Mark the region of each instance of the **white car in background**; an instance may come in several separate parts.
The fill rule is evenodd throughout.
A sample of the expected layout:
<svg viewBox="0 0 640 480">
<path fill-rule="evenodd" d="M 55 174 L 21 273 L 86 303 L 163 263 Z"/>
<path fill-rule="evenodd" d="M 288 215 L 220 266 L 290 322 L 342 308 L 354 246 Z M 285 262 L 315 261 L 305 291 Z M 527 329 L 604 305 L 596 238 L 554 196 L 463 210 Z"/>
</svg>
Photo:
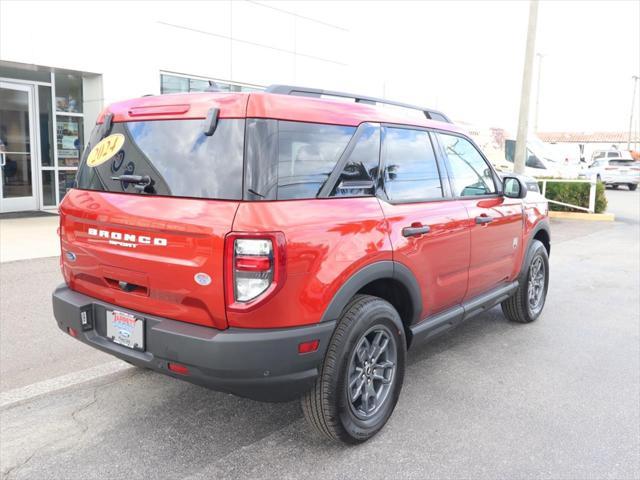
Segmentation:
<svg viewBox="0 0 640 480">
<path fill-rule="evenodd" d="M 525 175 L 536 178 L 545 177 L 575 179 L 581 176 L 581 170 L 579 166 L 566 164 L 561 160 L 556 158 L 548 150 L 542 142 L 536 139 L 530 139 L 527 143 L 527 157 L 525 163 Z M 505 142 L 505 159 L 498 162 L 492 162 L 498 171 L 509 172 L 513 172 L 514 164 L 515 140 L 507 139 Z"/>
<path fill-rule="evenodd" d="M 623 158 L 623 155 L 621 151 L 611 149 L 613 150 L 597 150 L 592 153 L 591 161 L 594 162 L 601 159 L 616 159 Z"/>
<path fill-rule="evenodd" d="M 616 189 L 621 185 L 627 186 L 629 190 L 634 191 L 640 182 L 640 163 L 631 158 L 616 158 L 600 157 L 588 167 L 587 174 L 589 178 L 596 178 L 596 180 L 602 182 L 607 186 L 611 186 Z"/>
</svg>

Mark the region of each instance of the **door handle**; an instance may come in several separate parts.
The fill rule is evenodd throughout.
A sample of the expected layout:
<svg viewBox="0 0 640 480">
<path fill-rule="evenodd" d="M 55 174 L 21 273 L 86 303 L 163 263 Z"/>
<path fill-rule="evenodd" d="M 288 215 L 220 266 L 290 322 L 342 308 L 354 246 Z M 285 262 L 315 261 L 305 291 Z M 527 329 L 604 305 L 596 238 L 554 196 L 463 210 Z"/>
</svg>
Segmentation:
<svg viewBox="0 0 640 480">
<path fill-rule="evenodd" d="M 402 235 L 405 237 L 415 236 L 428 233 L 430 231 L 430 227 L 428 226 L 413 226 L 409 227 L 404 227 L 402 230 Z"/>
<path fill-rule="evenodd" d="M 487 216 L 477 216 L 479 217 L 475 217 L 475 223 L 478 224 L 486 224 L 491 222 L 494 220 L 493 217 Z"/>
<path fill-rule="evenodd" d="M 6 164 L 6 153 L 4 152 L 0 152 L 0 167 L 4 167 Z"/>
</svg>

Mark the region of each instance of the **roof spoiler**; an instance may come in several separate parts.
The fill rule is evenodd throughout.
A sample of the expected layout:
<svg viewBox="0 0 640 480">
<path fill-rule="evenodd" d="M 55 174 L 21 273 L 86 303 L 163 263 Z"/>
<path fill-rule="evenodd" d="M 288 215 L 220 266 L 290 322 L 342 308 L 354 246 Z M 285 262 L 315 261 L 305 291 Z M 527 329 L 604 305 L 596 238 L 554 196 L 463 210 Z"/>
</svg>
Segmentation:
<svg viewBox="0 0 640 480">
<path fill-rule="evenodd" d="M 414 105 L 383 99 L 379 98 L 341 92 L 319 89 L 276 84 L 268 86 L 265 90 L 265 92 L 285 95 L 314 97 L 319 98 L 324 95 L 329 96 L 354 99 L 355 103 L 363 103 L 372 105 L 381 104 L 386 104 L 408 109 L 421 111 L 427 119 L 450 123 L 454 123 L 443 113 L 433 109 L 421 107 Z"/>
</svg>

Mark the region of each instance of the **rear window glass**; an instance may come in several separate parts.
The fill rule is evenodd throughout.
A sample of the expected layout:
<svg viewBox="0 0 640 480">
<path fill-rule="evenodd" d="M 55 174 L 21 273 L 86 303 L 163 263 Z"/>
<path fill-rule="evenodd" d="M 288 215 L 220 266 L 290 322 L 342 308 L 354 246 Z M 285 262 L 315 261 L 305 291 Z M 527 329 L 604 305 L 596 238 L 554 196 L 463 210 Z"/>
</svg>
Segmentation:
<svg viewBox="0 0 640 480">
<path fill-rule="evenodd" d="M 141 192 L 141 188 L 135 184 L 120 180 L 121 175 L 149 176 L 152 186 L 146 188 L 146 194 L 215 199 L 242 199 L 242 187 L 244 132 L 244 119 L 220 119 L 213 136 L 204 135 L 203 120 L 172 120 L 114 123 L 108 135 L 124 135 L 122 146 L 115 154 L 104 161 L 93 166 L 88 165 L 86 159 L 101 139 L 101 125 L 96 126 L 86 149 L 77 178 L 77 187 L 83 189 L 135 194 Z"/>
<path fill-rule="evenodd" d="M 304 199 L 315 198 L 329 177 L 356 130 L 356 127 L 260 119 L 247 119 L 247 140 L 245 176 L 245 198 L 249 200 L 269 200 Z"/>
<path fill-rule="evenodd" d="M 331 173 L 341 155 L 355 131 L 353 127 L 280 121 L 278 128 L 278 184 L 277 199 L 315 198 L 320 189 Z"/>
</svg>

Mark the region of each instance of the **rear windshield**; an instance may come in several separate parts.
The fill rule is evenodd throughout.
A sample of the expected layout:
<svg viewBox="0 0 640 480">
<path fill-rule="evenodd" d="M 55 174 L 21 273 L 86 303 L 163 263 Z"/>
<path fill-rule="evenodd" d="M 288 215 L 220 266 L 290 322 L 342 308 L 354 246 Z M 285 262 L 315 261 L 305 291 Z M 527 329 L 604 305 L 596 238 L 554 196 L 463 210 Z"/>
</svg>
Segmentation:
<svg viewBox="0 0 640 480">
<path fill-rule="evenodd" d="M 169 196 L 236 200 L 242 198 L 244 131 L 245 121 L 241 119 L 220 119 L 212 136 L 205 136 L 203 120 L 172 120 L 114 123 L 106 136 L 123 141 L 122 146 L 110 157 L 96 157 L 100 160 L 87 162 L 89 156 L 104 135 L 102 125 L 96 126 L 87 145 L 77 177 L 77 188 L 110 192 L 136 194 L 151 194 Z M 145 177 L 142 184 L 122 180 L 122 175 Z M 142 188 L 147 181 L 153 182 L 150 187 Z"/>
</svg>

